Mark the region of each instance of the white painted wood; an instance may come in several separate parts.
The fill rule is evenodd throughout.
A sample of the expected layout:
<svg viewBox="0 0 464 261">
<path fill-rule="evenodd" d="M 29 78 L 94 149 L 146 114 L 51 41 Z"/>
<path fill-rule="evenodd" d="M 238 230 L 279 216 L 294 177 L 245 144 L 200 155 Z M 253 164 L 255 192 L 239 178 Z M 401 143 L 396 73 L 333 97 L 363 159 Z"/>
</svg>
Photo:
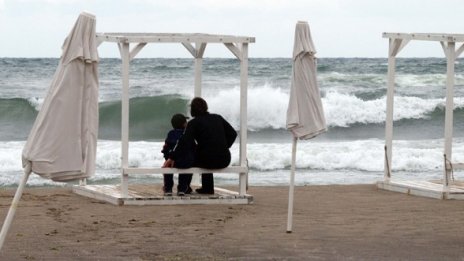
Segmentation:
<svg viewBox="0 0 464 261">
<path fill-rule="evenodd" d="M 454 194 L 450 193 L 447 197 L 449 197 L 445 199 L 463 200 L 464 200 L 464 194 Z"/>
<path fill-rule="evenodd" d="M 218 193 L 226 193 L 231 195 L 240 196 L 248 197 L 252 197 L 252 196 L 248 194 L 242 195 L 239 194 L 239 192 L 229 190 L 217 187 L 215 187 L 215 192 Z"/>
<path fill-rule="evenodd" d="M 128 175 L 141 174 L 165 174 L 188 173 L 222 173 L 226 174 L 247 173 L 249 168 L 240 166 L 231 166 L 221 169 L 214 169 L 192 168 L 185 169 L 171 168 L 123 168 L 123 173 Z"/>
<path fill-rule="evenodd" d="M 396 57 L 399 52 L 406 46 L 409 41 L 408 39 L 390 39 L 390 42 L 393 41 L 392 48 L 389 48 L 389 55 L 392 56 Z"/>
<path fill-rule="evenodd" d="M 122 47 L 122 43 L 117 43 L 118 50 L 119 50 L 121 58 L 123 56 Z"/>
<path fill-rule="evenodd" d="M 124 204 L 122 198 L 115 196 L 112 195 L 105 192 L 100 192 L 89 189 L 90 186 L 79 187 L 75 186 L 73 188 L 73 193 L 86 197 L 91 198 L 98 200 L 107 202 L 114 205 L 118 205 L 120 206 Z"/>
<path fill-rule="evenodd" d="M 104 201 L 116 205 L 173 205 L 196 204 L 249 204 L 253 202 L 253 197 L 250 195 L 239 196 L 237 192 L 215 187 L 216 194 L 210 195 L 193 194 L 184 196 L 171 196 L 169 197 L 155 194 L 157 190 L 161 191 L 159 187 L 158 188 L 154 187 L 148 190 L 151 192 L 144 191 L 136 187 L 132 187 L 129 191 L 128 195 L 124 197 L 118 185 L 90 185 L 86 186 L 73 186 L 73 192 L 80 195 Z"/>
<path fill-rule="evenodd" d="M 84 186 L 87 185 L 87 179 L 85 178 L 83 178 L 79 180 L 79 184 L 80 186 Z"/>
<path fill-rule="evenodd" d="M 377 187 L 381 189 L 397 192 L 404 193 L 410 195 L 426 197 L 438 199 L 453 199 L 464 200 L 464 186 L 460 185 L 455 185 L 451 187 L 448 193 L 444 192 L 442 184 L 437 182 L 424 181 L 400 180 L 397 180 L 388 182 L 381 181 L 377 183 Z"/>
<path fill-rule="evenodd" d="M 395 77 L 396 59 L 395 57 L 399 48 L 402 42 L 390 39 L 389 44 L 388 68 L 387 89 L 386 113 L 385 134 L 385 148 L 386 157 L 384 161 L 384 180 L 387 181 L 390 179 L 392 162 L 392 148 L 393 126 L 393 121 L 394 99 Z"/>
<path fill-rule="evenodd" d="M 192 44 L 189 42 L 182 42 L 182 44 L 190 53 L 193 57 L 196 57 L 196 51 Z"/>
<path fill-rule="evenodd" d="M 122 95 L 121 100 L 122 104 L 121 109 L 122 109 L 121 116 L 121 173 L 121 188 L 123 195 L 127 195 L 128 183 L 128 175 L 123 172 L 123 168 L 124 169 L 128 168 L 129 134 L 129 66 L 130 58 L 129 47 L 129 43 L 123 43 L 121 48 L 122 70 Z"/>
<path fill-rule="evenodd" d="M 146 46 L 147 43 L 138 43 L 130 52 L 130 60 L 133 60 L 138 53 L 142 50 L 144 46 Z"/>
<path fill-rule="evenodd" d="M 206 43 L 195 43 L 194 56 L 195 58 L 195 78 L 194 93 L 194 97 L 201 97 L 202 95 L 202 72 L 203 56 L 205 51 L 206 45 Z M 192 183 L 198 185 L 200 184 L 201 177 L 200 173 L 196 173 L 198 174 L 194 174 L 192 179 Z"/>
<path fill-rule="evenodd" d="M 249 204 L 253 201 L 247 198 L 239 199 L 226 198 L 208 199 L 193 199 L 187 198 L 183 199 L 163 200 L 123 200 L 123 205 L 135 205 L 139 206 L 154 205 L 214 205 L 218 204 L 225 205 L 240 205 Z"/>
<path fill-rule="evenodd" d="M 242 54 L 239 48 L 233 43 L 224 43 L 224 44 L 232 53 L 237 59 L 241 60 L 242 58 Z"/>
<path fill-rule="evenodd" d="M 445 122 L 445 146 L 444 153 L 447 160 L 452 161 L 452 149 L 453 131 L 453 127 L 454 93 L 454 79 L 455 71 L 454 73 L 455 51 L 455 42 L 448 42 L 446 45 L 446 50 L 445 54 L 447 58 L 447 67 L 446 90 L 446 99 Z M 444 167 L 443 188 L 446 193 L 449 189 L 450 171 L 446 167 Z"/>
<path fill-rule="evenodd" d="M 398 39 L 418 40 L 433 41 L 458 42 L 464 42 L 464 34 L 445 34 L 423 33 L 383 33 L 383 38 Z"/>
<path fill-rule="evenodd" d="M 240 66 L 240 148 L 239 161 L 241 167 L 247 167 L 247 133 L 248 127 L 247 106 L 248 98 L 247 94 L 248 86 L 248 43 L 242 43 L 241 51 L 242 55 Z M 242 172 L 239 178 L 239 189 L 240 195 L 244 195 L 246 193 L 248 185 L 248 172 Z"/>
<path fill-rule="evenodd" d="M 423 188 L 409 184 L 403 184 L 399 182 L 378 182 L 377 184 L 378 188 L 390 191 L 398 192 L 403 193 L 410 195 L 440 199 L 444 199 L 443 193 L 440 185 L 440 189 L 436 190 L 437 189 Z"/>
<path fill-rule="evenodd" d="M 288 212 L 287 225 L 287 233 L 291 233 L 293 224 L 292 222 L 293 218 L 293 212 L 294 192 L 294 186 L 296 162 L 297 141 L 297 137 L 293 137 L 292 148 L 292 154 L 291 171 L 290 175 L 289 194 Z"/>
<path fill-rule="evenodd" d="M 448 51 L 447 50 L 447 46 L 446 42 L 442 41 L 440 41 L 440 44 L 442 48 L 444 53 L 445 53 L 445 58 Z"/>
<path fill-rule="evenodd" d="M 195 43 L 195 47 L 189 42 L 182 42 L 182 44 L 191 54 L 194 58 L 202 58 L 206 47 L 206 43 Z"/>
<path fill-rule="evenodd" d="M 201 97 L 202 83 L 202 73 L 203 55 L 206 47 L 206 43 L 197 43 L 196 46 L 194 54 L 195 60 L 195 75 L 194 96 L 196 97 Z"/>
<path fill-rule="evenodd" d="M 194 95 L 196 97 L 201 97 L 202 93 L 202 68 L 203 60 L 200 56 L 200 58 L 195 58 L 195 76 Z"/>
<path fill-rule="evenodd" d="M 0 251 L 2 248 L 8 232 L 10 228 L 17 208 L 18 208 L 19 202 L 21 198 L 28 179 L 31 172 L 31 166 L 29 162 L 24 170 L 24 174 L 15 193 L 15 195 L 12 202 L 4 222 L 0 234 Z"/>
<path fill-rule="evenodd" d="M 119 32 L 117 33 L 97 33 L 97 39 L 100 41 L 109 42 L 132 43 L 138 43 L 142 42 L 153 43 L 159 42 L 168 43 L 196 42 L 207 43 L 255 43 L 255 37 L 240 36 L 222 35 L 201 34 L 197 33 L 191 34 L 158 33 L 133 33 Z"/>
<path fill-rule="evenodd" d="M 464 163 L 452 163 L 452 169 L 456 170 L 459 169 L 464 169 Z M 448 170 L 449 169 L 451 169 L 451 166 L 448 167 L 447 165 Z"/>
<path fill-rule="evenodd" d="M 203 58 L 204 53 L 206 48 L 206 43 L 199 42 L 195 44 L 196 48 L 196 53 L 195 58 Z"/>
<path fill-rule="evenodd" d="M 105 41 L 101 38 L 96 37 L 96 40 L 97 44 L 96 42 L 97 48 Z"/>
<path fill-rule="evenodd" d="M 464 50 L 464 44 L 460 44 L 462 45 L 456 50 L 455 56 L 455 60 L 456 59 L 461 55 Z"/>
</svg>

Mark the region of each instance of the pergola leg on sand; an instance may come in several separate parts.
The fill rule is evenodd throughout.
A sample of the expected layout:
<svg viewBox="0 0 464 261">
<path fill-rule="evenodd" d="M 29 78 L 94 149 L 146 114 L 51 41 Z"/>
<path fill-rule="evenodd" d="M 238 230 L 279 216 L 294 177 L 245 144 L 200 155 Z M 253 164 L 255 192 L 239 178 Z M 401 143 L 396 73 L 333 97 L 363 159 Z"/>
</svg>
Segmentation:
<svg viewBox="0 0 464 261">
<path fill-rule="evenodd" d="M 392 33 L 384 33 L 383 38 L 389 38 L 388 70 L 387 97 L 385 135 L 385 148 L 384 181 L 378 182 L 378 187 L 383 189 L 421 196 L 443 199 L 464 199 L 464 186 L 457 184 L 452 184 L 450 179 L 453 169 L 464 169 L 464 164 L 452 162 L 452 144 L 453 136 L 454 82 L 455 76 L 454 65 L 457 58 L 461 55 L 464 50 L 464 35 L 430 34 L 414 34 Z M 430 181 L 419 181 L 397 180 L 392 180 L 392 150 L 393 128 L 394 93 L 395 83 L 396 55 L 412 40 L 435 41 L 440 42 L 445 54 L 447 62 L 446 93 L 445 127 L 444 140 L 444 165 L 443 178 L 441 183 Z M 460 42 L 461 46 L 456 50 L 456 43 Z"/>
<path fill-rule="evenodd" d="M 255 41 L 253 37 L 198 34 L 137 34 L 115 33 L 96 34 L 100 44 L 104 42 L 113 42 L 117 44 L 120 51 L 122 63 L 122 108 L 121 125 L 122 129 L 121 138 L 121 185 L 81 185 L 73 187 L 73 191 L 78 194 L 106 201 L 115 204 L 121 205 L 130 204 L 138 205 L 191 204 L 248 204 L 252 202 L 252 196 L 247 194 L 248 168 L 246 152 L 247 136 L 247 98 L 248 76 L 248 44 Z M 209 170 L 198 168 L 193 168 L 180 170 L 173 168 L 135 168 L 129 167 L 129 75 L 130 61 L 149 43 L 181 43 L 195 59 L 195 69 L 194 96 L 201 97 L 202 93 L 201 82 L 203 57 L 207 44 L 214 43 L 224 44 L 240 62 L 240 111 L 239 166 L 232 166 L 218 170 Z M 129 186 L 129 175 L 181 173 L 226 173 L 231 174 L 235 173 L 239 175 L 238 192 L 217 188 L 218 193 L 214 195 L 187 195 L 183 197 L 165 197 L 161 194 L 151 193 L 142 185 L 135 185 Z M 136 44 L 131 50 L 130 44 Z"/>
</svg>

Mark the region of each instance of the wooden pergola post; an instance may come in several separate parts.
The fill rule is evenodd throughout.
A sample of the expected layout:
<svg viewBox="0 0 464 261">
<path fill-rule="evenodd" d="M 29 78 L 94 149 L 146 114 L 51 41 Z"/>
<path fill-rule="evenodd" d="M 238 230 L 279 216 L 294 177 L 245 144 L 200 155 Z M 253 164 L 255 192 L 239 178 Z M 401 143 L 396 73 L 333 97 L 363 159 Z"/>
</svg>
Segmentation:
<svg viewBox="0 0 464 261">
<path fill-rule="evenodd" d="M 385 144 L 385 159 L 384 176 L 385 182 L 389 182 L 391 175 L 391 167 L 392 149 L 393 127 L 394 92 L 395 84 L 396 55 L 400 52 L 403 47 L 409 42 L 409 40 L 395 39 L 390 38 L 389 43 L 388 66 L 387 92 L 386 111 Z"/>
<path fill-rule="evenodd" d="M 240 82 L 240 155 L 239 159 L 241 167 L 248 168 L 247 159 L 246 155 L 247 155 L 247 125 L 247 100 L 248 78 L 248 43 L 242 43 L 241 49 Z M 239 191 L 240 195 L 245 195 L 247 190 L 248 184 L 248 172 L 244 173 L 239 173 L 239 185 L 240 189 Z"/>
<path fill-rule="evenodd" d="M 442 41 L 441 43 L 444 49 L 445 54 L 447 59 L 447 66 L 446 89 L 446 100 L 445 123 L 445 138 L 444 153 L 445 163 L 443 177 L 443 189 L 445 193 L 449 193 L 449 189 L 450 173 L 452 171 L 451 166 L 448 166 L 448 162 L 452 162 L 452 151 L 453 129 L 453 121 L 454 99 L 454 79 L 455 75 L 454 71 L 455 53 L 455 41 L 447 42 L 447 43 Z"/>
<path fill-rule="evenodd" d="M 125 42 L 119 44 L 120 48 L 122 63 L 122 85 L 121 108 L 121 192 L 123 197 L 127 197 L 128 193 L 128 174 L 124 173 L 123 169 L 128 168 L 129 142 L 129 68 L 130 62 L 129 43 Z"/>
</svg>

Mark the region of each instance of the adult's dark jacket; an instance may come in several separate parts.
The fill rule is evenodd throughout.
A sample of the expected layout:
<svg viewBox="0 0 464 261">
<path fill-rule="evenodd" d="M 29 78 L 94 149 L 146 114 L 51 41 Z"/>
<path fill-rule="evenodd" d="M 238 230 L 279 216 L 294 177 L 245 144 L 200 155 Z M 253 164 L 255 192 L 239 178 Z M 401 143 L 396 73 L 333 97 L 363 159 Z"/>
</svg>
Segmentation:
<svg viewBox="0 0 464 261">
<path fill-rule="evenodd" d="M 207 113 L 196 117 L 189 121 L 185 130 L 184 135 L 180 138 L 178 143 L 172 152 L 170 156 L 174 161 L 181 156 L 181 152 L 191 144 L 194 142 L 197 144 L 195 154 L 194 167 L 209 168 L 211 169 L 227 167 L 230 163 L 231 157 L 229 149 L 235 141 L 237 134 L 233 128 L 221 115 Z"/>
</svg>

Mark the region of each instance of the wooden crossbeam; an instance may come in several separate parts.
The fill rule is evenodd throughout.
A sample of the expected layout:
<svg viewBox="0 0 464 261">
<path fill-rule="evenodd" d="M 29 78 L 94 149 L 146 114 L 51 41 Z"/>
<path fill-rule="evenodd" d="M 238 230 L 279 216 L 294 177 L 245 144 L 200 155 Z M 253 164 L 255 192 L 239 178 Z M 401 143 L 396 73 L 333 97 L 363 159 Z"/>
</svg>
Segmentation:
<svg viewBox="0 0 464 261">
<path fill-rule="evenodd" d="M 231 43 L 224 43 L 225 46 L 233 53 L 236 58 L 238 58 L 241 62 L 242 58 L 242 52 L 240 50 L 235 44 Z"/>
<path fill-rule="evenodd" d="M 118 48 L 121 56 L 122 58 L 122 43 L 117 43 Z"/>
<path fill-rule="evenodd" d="M 390 52 L 390 56 L 395 56 L 408 44 L 410 40 L 408 39 L 390 39 L 391 44 L 390 42 L 391 47 Z"/>
<path fill-rule="evenodd" d="M 130 60 L 134 59 L 135 57 L 140 51 L 147 43 L 145 42 L 141 42 L 143 43 L 138 43 L 130 52 Z"/>
<path fill-rule="evenodd" d="M 190 52 L 193 57 L 196 57 L 196 51 L 192 44 L 189 42 L 182 42 L 182 45 Z"/>
<path fill-rule="evenodd" d="M 255 43 L 255 37 L 240 36 L 224 35 L 216 35 L 193 33 L 195 34 L 186 34 L 164 33 L 128 33 L 122 32 L 120 33 L 97 33 L 96 37 L 103 41 L 108 42 L 119 42 L 134 43 L 145 42 L 152 43 L 156 42 L 173 43 L 192 42 L 215 43 Z"/>
<path fill-rule="evenodd" d="M 196 54 L 195 58 L 202 58 L 204 54 L 206 46 L 206 43 L 196 43 Z"/>
<path fill-rule="evenodd" d="M 455 60 L 456 59 L 461 55 L 464 50 L 464 44 L 460 44 L 462 45 L 456 50 L 455 56 Z"/>
<path fill-rule="evenodd" d="M 457 42 L 464 42 L 464 34 L 450 34 L 418 33 L 383 33 L 383 38 L 398 39 L 418 40 L 431 41 L 436 41 Z"/>
<path fill-rule="evenodd" d="M 248 173 L 248 168 L 239 166 L 231 166 L 226 168 L 220 169 L 215 169 L 193 168 L 184 169 L 172 168 L 124 168 L 123 171 L 124 174 L 165 174 L 188 173 L 231 173 L 229 174 L 236 173 Z"/>
<path fill-rule="evenodd" d="M 447 42 L 441 41 L 440 40 L 440 44 L 445 54 L 446 57 L 447 55 Z"/>
<path fill-rule="evenodd" d="M 190 52 L 193 57 L 198 58 L 202 58 L 206 47 L 206 43 L 195 43 L 196 48 L 189 42 L 182 42 L 182 45 Z"/>
<path fill-rule="evenodd" d="M 460 169 L 464 169 L 464 163 L 453 163 L 447 162 L 446 165 L 446 169 L 449 170 L 453 169 L 454 170 Z"/>
<path fill-rule="evenodd" d="M 96 44 L 98 48 L 104 41 L 102 38 L 97 37 L 96 38 L 97 43 Z"/>
</svg>

